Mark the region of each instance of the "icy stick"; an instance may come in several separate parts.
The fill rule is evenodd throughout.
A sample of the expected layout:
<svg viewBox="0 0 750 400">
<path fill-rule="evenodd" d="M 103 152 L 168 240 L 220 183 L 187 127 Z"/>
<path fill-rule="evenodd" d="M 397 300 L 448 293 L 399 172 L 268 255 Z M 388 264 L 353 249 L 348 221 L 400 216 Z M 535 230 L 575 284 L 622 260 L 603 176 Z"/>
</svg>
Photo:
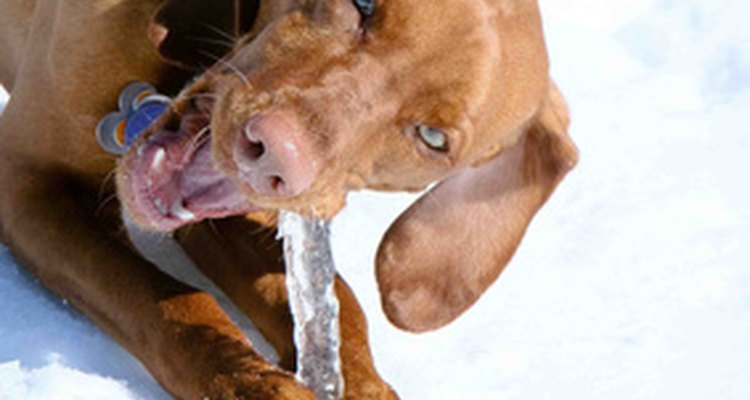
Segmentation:
<svg viewBox="0 0 750 400">
<path fill-rule="evenodd" d="M 287 273 L 286 283 L 295 327 L 294 336 L 297 352 L 297 379 L 313 391 L 318 400 L 340 400 L 343 393 L 343 379 L 339 351 L 340 344 L 339 321 L 338 317 L 339 305 L 334 289 L 334 285 L 336 272 L 331 253 L 328 223 L 324 220 L 303 217 L 295 213 L 281 211 L 279 219 L 278 236 L 284 240 L 284 254 Z"/>
</svg>

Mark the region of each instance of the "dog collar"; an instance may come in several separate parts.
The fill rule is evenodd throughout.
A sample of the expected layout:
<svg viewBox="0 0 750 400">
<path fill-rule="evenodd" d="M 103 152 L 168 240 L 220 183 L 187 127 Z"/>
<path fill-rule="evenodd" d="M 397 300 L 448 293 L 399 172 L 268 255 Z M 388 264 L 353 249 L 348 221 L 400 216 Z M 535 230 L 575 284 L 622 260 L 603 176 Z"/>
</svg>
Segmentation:
<svg viewBox="0 0 750 400">
<path fill-rule="evenodd" d="M 152 85 L 144 82 L 135 82 L 128 85 L 120 94 L 118 100 L 118 110 L 107 115 L 99 122 L 96 133 L 99 144 L 103 149 L 112 154 L 121 155 L 145 132 L 147 128 L 165 112 L 172 102 L 170 98 L 158 93 Z"/>
</svg>

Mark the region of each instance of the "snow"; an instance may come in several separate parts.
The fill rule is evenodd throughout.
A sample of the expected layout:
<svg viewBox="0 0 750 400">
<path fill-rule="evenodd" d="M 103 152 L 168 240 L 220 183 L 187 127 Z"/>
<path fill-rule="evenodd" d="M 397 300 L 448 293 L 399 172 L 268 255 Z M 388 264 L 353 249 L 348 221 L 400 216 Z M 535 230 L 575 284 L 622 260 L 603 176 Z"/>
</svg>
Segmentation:
<svg viewBox="0 0 750 400">
<path fill-rule="evenodd" d="M 0 385 L 4 390 L 0 395 L 0 399 L 48 400 L 53 399 L 77 399 L 108 400 L 114 398 L 119 399 L 140 400 L 141 398 L 131 393 L 122 384 L 112 380 L 65 367 L 52 359 L 49 365 L 35 369 L 27 370 L 17 361 L 0 364 Z"/>
<path fill-rule="evenodd" d="M 380 372 L 404 399 L 577 399 L 581 400 L 696 399 L 747 400 L 750 396 L 750 198 L 747 175 L 750 170 L 750 133 L 746 130 L 750 98 L 750 27 L 745 22 L 750 4 L 737 0 L 632 0 L 627 2 L 582 0 L 542 1 L 553 74 L 573 109 L 572 135 L 581 150 L 582 160 L 536 218 L 512 263 L 478 304 L 453 324 L 437 332 L 421 335 L 403 333 L 390 326 L 381 313 L 371 266 L 378 240 L 390 222 L 414 196 L 366 193 L 351 196 L 348 207 L 332 225 L 333 252 L 338 267 L 354 289 L 368 315 L 373 352 Z M 89 400 L 106 391 L 109 399 L 167 399 L 138 363 L 75 312 L 44 291 L 2 251 L 0 263 L 0 399 L 52 398 Z"/>
<path fill-rule="evenodd" d="M 30 399 L 61 400 L 84 400 L 167 399 L 165 395 L 158 396 L 161 390 L 137 361 L 65 303 L 47 292 L 23 270 L 18 268 L 5 248 L 0 248 L 0 297 L 3 305 L 0 309 L 0 400 L 25 400 Z M 102 397 L 103 393 L 113 393 L 112 397 Z M 46 393 L 57 393 L 53 396 L 45 396 Z"/>
</svg>

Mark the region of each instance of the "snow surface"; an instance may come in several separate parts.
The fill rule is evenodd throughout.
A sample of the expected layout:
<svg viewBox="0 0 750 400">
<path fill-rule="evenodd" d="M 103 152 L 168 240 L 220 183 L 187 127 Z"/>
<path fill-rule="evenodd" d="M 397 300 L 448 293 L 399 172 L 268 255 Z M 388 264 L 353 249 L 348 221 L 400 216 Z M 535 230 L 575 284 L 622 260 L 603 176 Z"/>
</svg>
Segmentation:
<svg viewBox="0 0 750 400">
<path fill-rule="evenodd" d="M 581 400 L 696 399 L 747 400 L 750 396 L 750 183 L 750 133 L 746 127 L 750 109 L 750 25 L 746 24 L 750 3 L 739 0 L 628 0 L 542 0 L 553 74 L 568 100 L 573 114 L 572 134 L 581 151 L 581 162 L 535 220 L 511 265 L 473 309 L 445 329 L 420 336 L 398 331 L 385 321 L 379 306 L 371 262 L 381 233 L 413 196 L 362 193 L 351 196 L 349 206 L 332 226 L 335 262 L 355 290 L 368 315 L 373 349 L 379 370 L 405 399 L 574 399 Z M 78 314 L 43 289 L 0 250 L 0 400 L 35 399 L 168 399 L 134 360 Z"/>
</svg>

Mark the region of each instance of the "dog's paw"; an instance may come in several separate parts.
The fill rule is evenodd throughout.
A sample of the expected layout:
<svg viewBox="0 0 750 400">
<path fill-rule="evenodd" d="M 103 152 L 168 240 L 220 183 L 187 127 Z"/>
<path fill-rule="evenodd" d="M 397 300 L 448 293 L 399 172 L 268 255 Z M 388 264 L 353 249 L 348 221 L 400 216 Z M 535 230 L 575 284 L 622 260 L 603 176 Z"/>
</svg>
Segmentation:
<svg viewBox="0 0 750 400">
<path fill-rule="evenodd" d="M 210 390 L 200 399 L 222 400 L 315 400 L 314 393 L 295 380 L 291 374 L 277 370 L 269 370 L 257 373 L 249 372 L 237 372 L 218 376 L 213 380 Z"/>
</svg>

